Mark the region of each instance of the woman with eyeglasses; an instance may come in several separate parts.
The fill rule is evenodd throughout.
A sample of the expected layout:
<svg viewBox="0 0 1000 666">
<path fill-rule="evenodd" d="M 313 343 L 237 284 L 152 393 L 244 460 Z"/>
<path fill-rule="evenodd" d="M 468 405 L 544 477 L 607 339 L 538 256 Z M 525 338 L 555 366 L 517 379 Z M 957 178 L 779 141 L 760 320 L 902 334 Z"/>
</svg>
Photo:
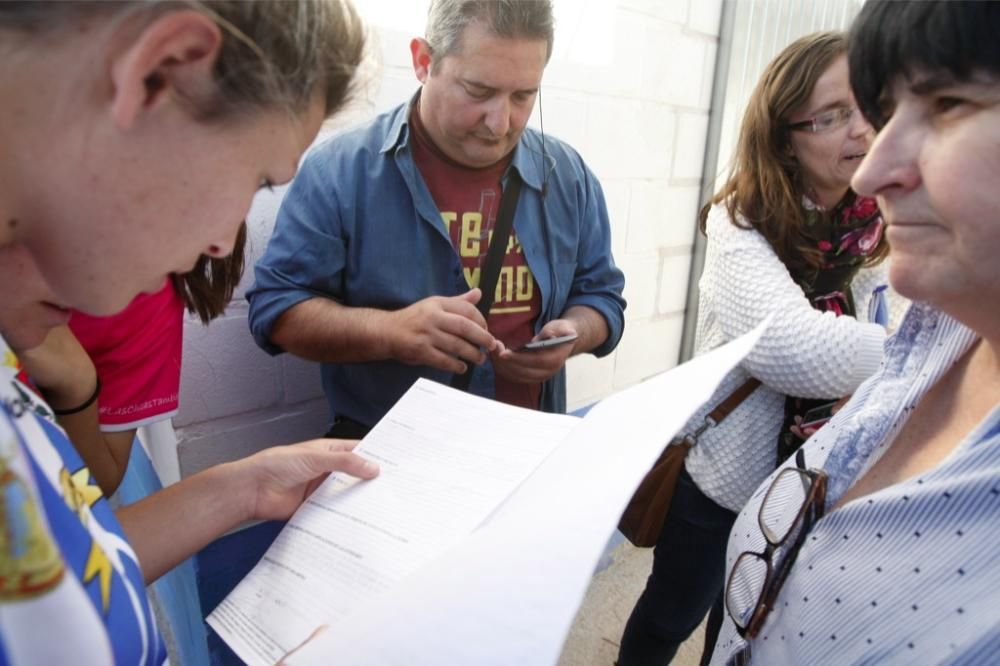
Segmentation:
<svg viewBox="0 0 1000 666">
<path fill-rule="evenodd" d="M 1000 44 L 1000 2 L 883 2 L 868 0 L 851 29 L 849 55 L 852 85 L 864 115 L 878 128 L 877 138 L 851 181 L 858 193 L 877 197 L 893 250 L 890 283 L 915 303 L 885 348 L 886 361 L 836 416 L 758 490 L 738 518 L 728 547 L 727 618 L 712 663 L 797 664 L 988 664 L 1000 659 L 1000 300 Z"/>
<path fill-rule="evenodd" d="M 738 389 L 753 390 L 722 422 L 701 432 L 689 454 L 655 550 L 651 576 L 626 625 L 618 659 L 619 666 L 667 663 L 712 607 L 704 659 L 709 656 L 722 615 L 725 546 L 733 521 L 756 487 L 820 424 L 803 418 L 811 408 L 833 402 L 853 392 L 880 365 L 886 329 L 868 320 L 867 307 L 874 288 L 886 279 L 880 263 L 887 253 L 882 220 L 874 199 L 858 196 L 848 185 L 872 140 L 872 129 L 856 109 L 848 80 L 845 34 L 826 31 L 804 37 L 787 47 L 769 64 L 748 101 L 730 177 L 701 214 L 701 227 L 708 237 L 704 271 L 701 278 L 696 353 L 706 352 L 748 331 L 769 316 L 772 320 L 755 352 L 726 378 L 711 400 L 694 416 L 684 432 L 695 433 L 709 413 Z"/>
</svg>

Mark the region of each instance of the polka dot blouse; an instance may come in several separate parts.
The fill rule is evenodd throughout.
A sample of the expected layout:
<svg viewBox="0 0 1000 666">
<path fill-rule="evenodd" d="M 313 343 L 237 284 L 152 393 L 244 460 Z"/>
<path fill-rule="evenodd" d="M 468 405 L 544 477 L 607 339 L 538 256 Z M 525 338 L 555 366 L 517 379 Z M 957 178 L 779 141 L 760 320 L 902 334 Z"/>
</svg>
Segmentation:
<svg viewBox="0 0 1000 666">
<path fill-rule="evenodd" d="M 762 630 L 749 647 L 753 664 L 977 664 L 1000 663 L 1000 409 L 998 405 L 940 464 L 918 476 L 850 502 L 823 517 L 811 528 Z M 827 510 L 877 461 L 893 441 L 920 398 L 976 341 L 975 333 L 927 305 L 914 304 L 897 333 L 888 343 L 880 370 L 857 391 L 853 400 L 804 447 L 806 467 L 822 467 L 828 473 Z M 757 522 L 758 509 L 771 478 L 761 485 L 737 519 L 728 545 L 727 574 L 741 551 L 763 552 L 766 543 Z M 731 664 L 746 645 L 727 616 L 713 656 L 713 665 Z M 774 557 L 776 562 L 785 554 L 781 549 Z"/>
</svg>

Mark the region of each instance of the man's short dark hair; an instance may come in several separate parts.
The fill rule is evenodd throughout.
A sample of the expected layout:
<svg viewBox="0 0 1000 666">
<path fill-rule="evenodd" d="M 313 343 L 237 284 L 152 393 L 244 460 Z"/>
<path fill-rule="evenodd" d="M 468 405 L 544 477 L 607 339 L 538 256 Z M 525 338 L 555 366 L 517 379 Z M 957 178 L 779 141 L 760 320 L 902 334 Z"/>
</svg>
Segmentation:
<svg viewBox="0 0 1000 666">
<path fill-rule="evenodd" d="M 851 83 L 859 108 L 872 125 L 878 129 L 887 121 L 881 105 L 886 88 L 899 77 L 911 77 L 915 72 L 923 70 L 932 73 L 947 73 L 957 81 L 968 81 L 977 70 L 1000 75 L 1000 2 L 960 0 L 907 1 L 870 0 L 864 4 L 849 33 L 849 63 Z"/>
</svg>

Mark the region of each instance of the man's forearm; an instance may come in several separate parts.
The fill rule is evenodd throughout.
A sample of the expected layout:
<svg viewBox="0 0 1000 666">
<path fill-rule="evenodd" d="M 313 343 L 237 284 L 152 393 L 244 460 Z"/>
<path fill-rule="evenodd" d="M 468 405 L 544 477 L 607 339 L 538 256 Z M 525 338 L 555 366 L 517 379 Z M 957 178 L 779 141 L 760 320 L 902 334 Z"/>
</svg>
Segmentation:
<svg viewBox="0 0 1000 666">
<path fill-rule="evenodd" d="M 589 352 L 601 345 L 607 340 L 609 333 L 607 322 L 601 314 L 589 306 L 578 305 L 568 308 L 561 318 L 573 322 L 578 334 L 578 339 L 574 344 L 573 355 Z"/>
<path fill-rule="evenodd" d="M 345 306 L 329 299 L 318 297 L 298 303 L 280 316 L 271 331 L 270 340 L 286 351 L 308 360 L 331 363 L 380 361 L 392 358 L 388 335 L 392 313 L 377 309 Z"/>
</svg>

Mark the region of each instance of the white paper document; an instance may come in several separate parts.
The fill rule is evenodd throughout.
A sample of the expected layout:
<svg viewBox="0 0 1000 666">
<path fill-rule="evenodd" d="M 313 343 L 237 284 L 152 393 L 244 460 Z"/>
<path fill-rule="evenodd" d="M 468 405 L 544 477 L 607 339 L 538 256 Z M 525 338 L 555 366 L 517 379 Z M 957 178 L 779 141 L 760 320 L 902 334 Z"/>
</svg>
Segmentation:
<svg viewBox="0 0 1000 666">
<path fill-rule="evenodd" d="M 331 476 L 292 517 L 257 566 L 207 619 L 244 661 L 271 665 L 325 624 L 334 627 L 350 612 L 469 534 L 524 480 L 580 420 L 576 417 L 548 415 L 495 403 L 425 380 L 418 381 L 371 432 L 356 450 L 381 465 L 381 475 L 368 483 L 340 475 Z"/>
<path fill-rule="evenodd" d="M 365 440 L 360 451 L 382 464 L 382 475 L 372 482 L 354 483 L 332 478 L 296 513 L 260 563 L 208 619 L 215 630 L 248 663 L 272 663 L 313 636 L 285 660 L 291 664 L 554 664 L 603 548 L 634 489 L 665 446 L 699 406 L 709 399 L 723 377 L 750 352 L 764 325 L 718 350 L 603 400 L 582 419 L 531 412 L 460 393 L 429 382 L 418 382 Z M 312 636 L 322 624 L 329 628 Z"/>
</svg>

